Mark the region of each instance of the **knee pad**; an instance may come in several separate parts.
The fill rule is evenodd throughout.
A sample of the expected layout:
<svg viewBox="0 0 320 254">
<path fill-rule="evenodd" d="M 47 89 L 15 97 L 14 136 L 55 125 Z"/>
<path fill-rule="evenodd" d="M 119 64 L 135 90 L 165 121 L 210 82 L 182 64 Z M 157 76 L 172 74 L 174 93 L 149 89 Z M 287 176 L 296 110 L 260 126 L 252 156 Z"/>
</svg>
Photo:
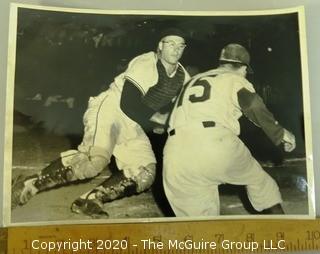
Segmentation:
<svg viewBox="0 0 320 254">
<path fill-rule="evenodd" d="M 142 192 L 151 187 L 155 179 L 156 169 L 156 165 L 155 163 L 151 163 L 146 166 L 138 168 L 140 169 L 140 170 L 139 174 L 138 174 L 132 178 L 137 184 L 137 193 Z"/>
</svg>

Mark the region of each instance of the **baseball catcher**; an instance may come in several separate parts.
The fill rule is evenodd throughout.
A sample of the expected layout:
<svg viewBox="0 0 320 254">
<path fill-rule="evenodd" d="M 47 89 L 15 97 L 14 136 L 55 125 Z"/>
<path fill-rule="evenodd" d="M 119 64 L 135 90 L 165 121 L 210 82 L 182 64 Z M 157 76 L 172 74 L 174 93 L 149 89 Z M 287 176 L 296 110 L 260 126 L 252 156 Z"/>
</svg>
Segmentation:
<svg viewBox="0 0 320 254">
<path fill-rule="evenodd" d="M 109 89 L 103 92 L 96 97 L 91 97 L 86 111 L 83 118 L 84 126 L 84 137 L 77 150 L 69 150 L 61 153 L 60 157 L 37 174 L 26 177 L 19 177 L 12 183 L 12 208 L 26 203 L 37 193 L 55 187 L 68 184 L 74 181 L 95 177 L 109 164 L 111 156 L 114 155 L 119 170 L 97 187 L 76 199 L 71 206 L 71 210 L 76 213 L 80 213 L 96 217 L 104 217 L 109 215 L 103 209 L 103 203 L 142 192 L 150 187 L 155 178 L 156 160 L 146 133 L 153 128 L 152 119 L 156 119 L 160 111 L 171 103 L 189 77 L 183 66 L 178 62 L 182 55 L 185 47 L 184 35 L 180 30 L 172 28 L 164 31 L 158 44 L 157 52 L 149 52 L 135 57 L 129 64 L 127 69 L 115 78 Z"/>
</svg>

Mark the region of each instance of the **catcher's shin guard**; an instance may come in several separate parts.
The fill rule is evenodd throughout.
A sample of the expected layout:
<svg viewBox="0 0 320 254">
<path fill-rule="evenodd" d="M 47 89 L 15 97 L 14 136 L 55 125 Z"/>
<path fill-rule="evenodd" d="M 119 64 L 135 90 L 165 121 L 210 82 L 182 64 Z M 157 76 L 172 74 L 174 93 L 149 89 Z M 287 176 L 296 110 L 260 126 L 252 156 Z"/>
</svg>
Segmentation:
<svg viewBox="0 0 320 254">
<path fill-rule="evenodd" d="M 128 178 L 124 175 L 122 171 L 117 171 L 112 174 L 112 176 L 91 191 L 86 193 L 74 201 L 72 205 L 71 204 L 71 209 L 73 212 L 88 215 L 95 218 L 108 217 L 108 213 L 103 210 L 103 204 L 110 201 L 142 192 L 148 189 L 152 184 L 154 180 L 155 176 L 155 172 L 156 168 L 154 162 L 144 167 L 142 165 L 139 169 L 139 174 L 132 178 Z"/>
<path fill-rule="evenodd" d="M 18 205 L 22 205 L 26 203 L 37 193 L 44 190 L 49 189 L 56 186 L 62 185 L 74 180 L 74 174 L 72 168 L 63 166 L 61 159 L 61 157 L 51 163 L 38 174 L 30 176 L 18 176 L 12 183 L 12 192 L 11 205 L 13 209 Z"/>
<path fill-rule="evenodd" d="M 35 180 L 34 182 L 34 186 L 40 191 L 41 191 L 57 186 L 63 185 L 74 180 L 74 174 L 73 170 L 71 166 L 65 167 L 62 163 L 61 158 L 60 158 L 50 163 L 47 167 L 43 169 Z"/>
<path fill-rule="evenodd" d="M 91 191 L 83 195 L 74 201 L 71 206 L 71 210 L 76 213 L 82 213 L 88 215 L 92 217 L 108 217 L 108 213 L 103 210 L 103 203 L 109 202 L 113 200 L 119 199 L 126 196 L 130 196 L 137 193 L 137 183 L 133 180 L 126 177 L 125 176 L 122 171 L 118 171 L 114 173 L 110 177 L 100 185 L 95 188 Z"/>
</svg>

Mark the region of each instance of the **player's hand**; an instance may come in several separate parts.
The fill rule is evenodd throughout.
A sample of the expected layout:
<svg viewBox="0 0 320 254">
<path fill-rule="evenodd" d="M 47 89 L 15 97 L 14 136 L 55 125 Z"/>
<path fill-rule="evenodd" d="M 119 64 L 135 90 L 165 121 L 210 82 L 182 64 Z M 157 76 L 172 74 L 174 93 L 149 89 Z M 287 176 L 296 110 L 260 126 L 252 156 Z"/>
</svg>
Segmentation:
<svg viewBox="0 0 320 254">
<path fill-rule="evenodd" d="M 154 113 L 150 119 L 153 122 L 160 125 L 165 125 L 166 122 L 168 118 L 169 114 L 170 113 L 165 113 L 163 114 L 159 112 L 155 112 L 157 113 Z"/>
<path fill-rule="evenodd" d="M 153 129 L 153 133 L 161 135 L 165 133 L 165 131 L 166 131 L 164 126 L 162 125 L 156 125 Z"/>
<path fill-rule="evenodd" d="M 284 129 L 284 133 L 282 141 L 284 144 L 284 149 L 286 152 L 290 152 L 294 150 L 296 146 L 295 136 L 290 132 L 288 130 Z"/>
</svg>

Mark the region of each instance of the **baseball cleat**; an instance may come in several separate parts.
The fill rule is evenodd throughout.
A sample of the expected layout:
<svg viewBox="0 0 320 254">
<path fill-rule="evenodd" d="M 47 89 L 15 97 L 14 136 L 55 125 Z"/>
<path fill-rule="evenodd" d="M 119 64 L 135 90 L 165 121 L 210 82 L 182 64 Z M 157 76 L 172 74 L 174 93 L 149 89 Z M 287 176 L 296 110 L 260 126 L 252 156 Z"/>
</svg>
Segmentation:
<svg viewBox="0 0 320 254">
<path fill-rule="evenodd" d="M 11 208 L 13 209 L 17 207 L 19 205 L 23 205 L 27 203 L 38 191 L 38 190 L 34 185 L 35 180 L 36 182 L 37 176 L 35 175 L 31 176 L 27 176 L 19 175 L 19 176 L 14 179 L 13 179 L 12 183 L 11 202 Z"/>
<path fill-rule="evenodd" d="M 93 218 L 99 219 L 100 218 L 108 218 L 109 216 L 109 214 L 103 210 L 103 203 L 97 199 L 88 199 L 78 198 L 72 203 L 71 207 L 71 211 L 78 214 L 81 214 L 89 216 Z"/>
</svg>

